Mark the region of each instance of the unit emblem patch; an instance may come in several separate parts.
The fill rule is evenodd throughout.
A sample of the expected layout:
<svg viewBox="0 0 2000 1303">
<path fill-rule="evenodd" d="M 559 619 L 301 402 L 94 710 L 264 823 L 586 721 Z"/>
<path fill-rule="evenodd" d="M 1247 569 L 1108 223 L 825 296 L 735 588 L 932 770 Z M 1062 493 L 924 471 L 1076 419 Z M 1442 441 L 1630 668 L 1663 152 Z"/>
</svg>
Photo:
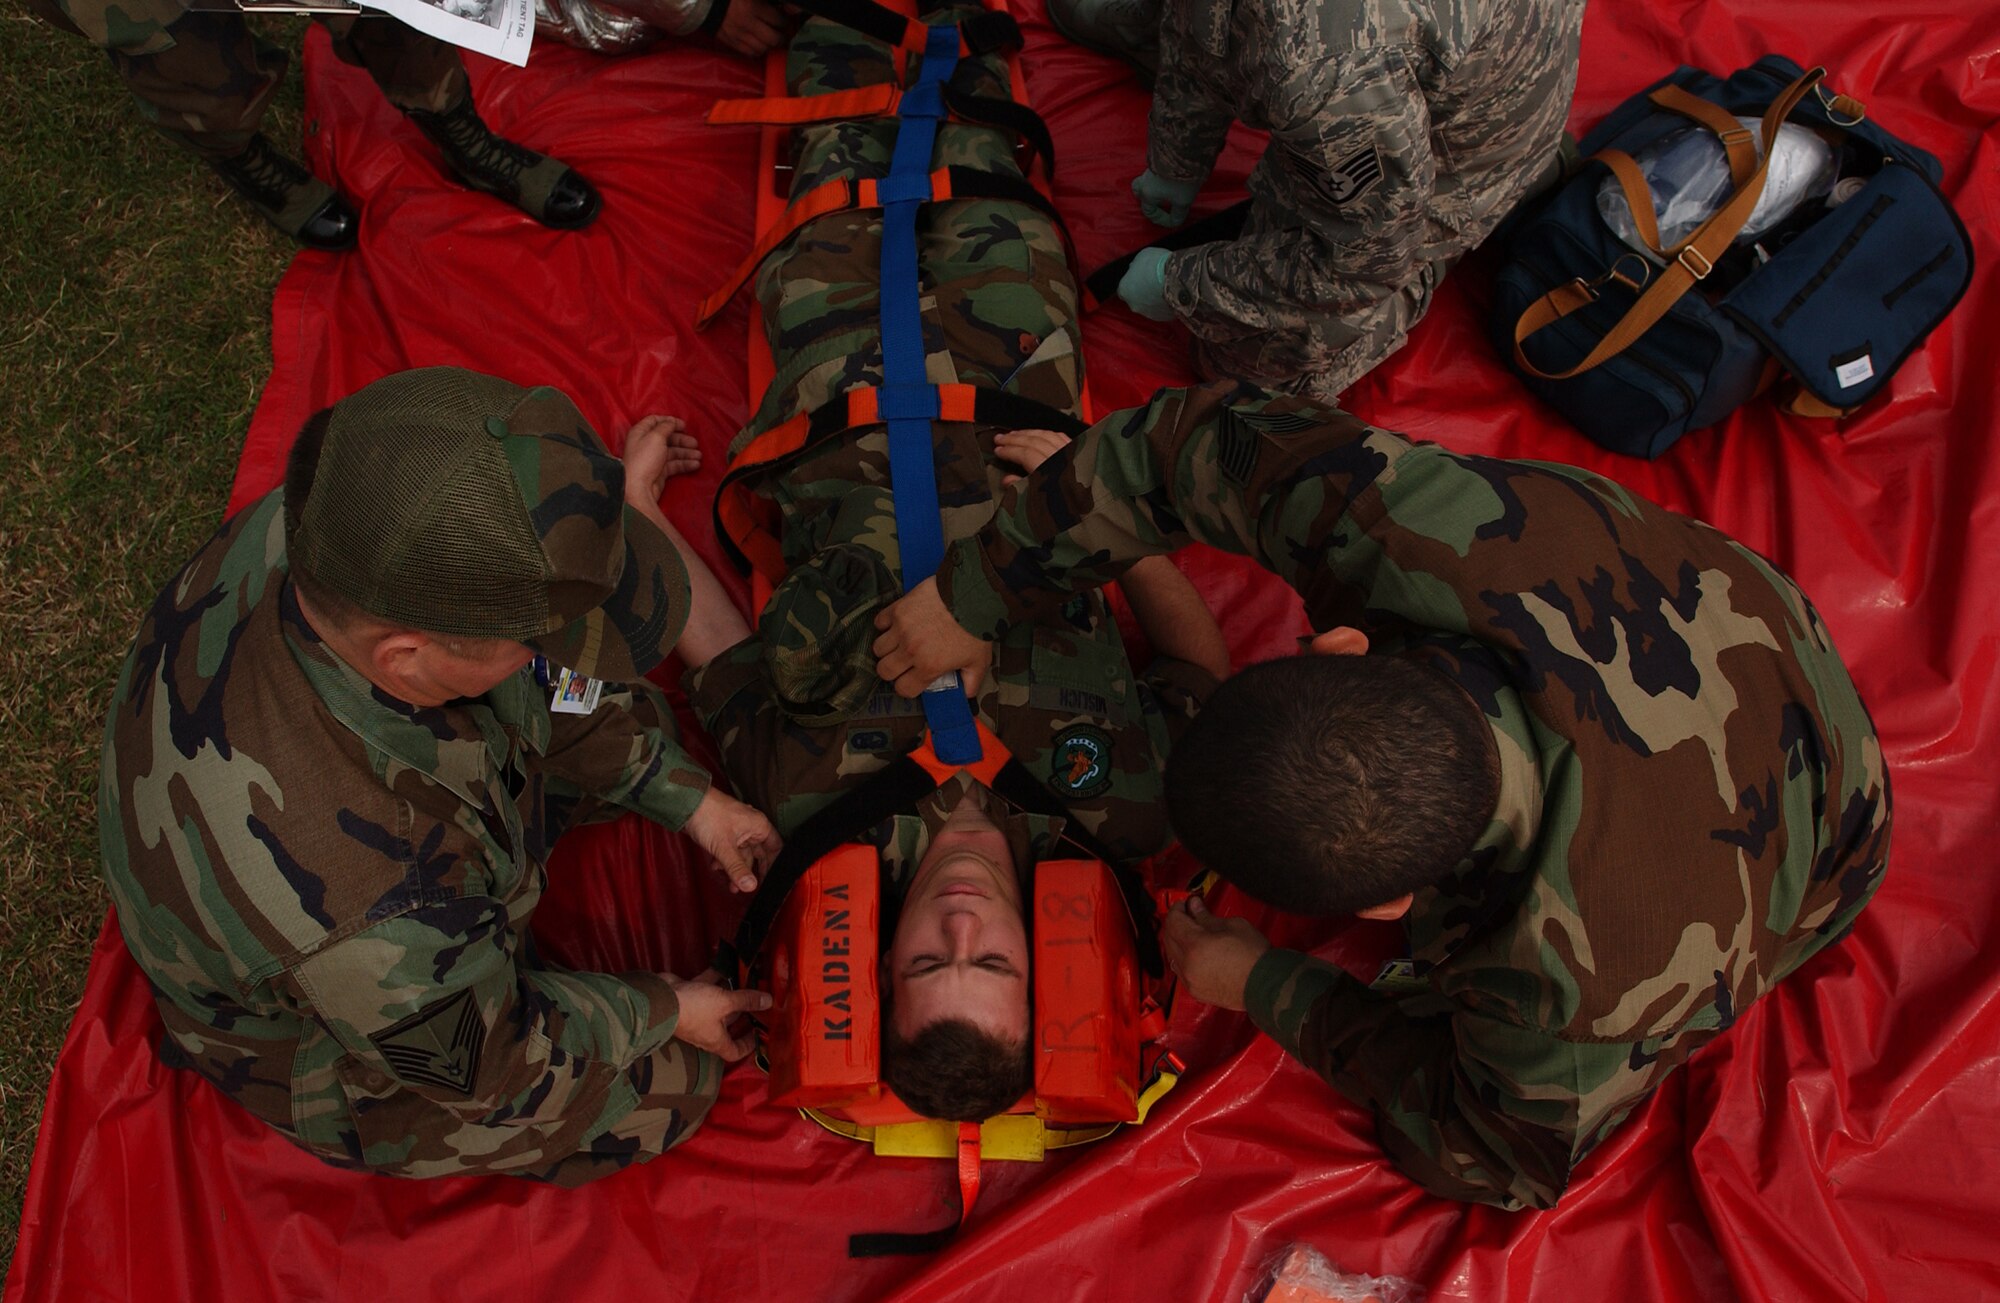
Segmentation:
<svg viewBox="0 0 2000 1303">
<path fill-rule="evenodd" d="M 1078 724 L 1063 731 L 1055 745 L 1049 780 L 1051 788 L 1059 795 L 1068 799 L 1085 799 L 1101 793 L 1111 785 L 1112 744 L 1110 737 L 1099 728 Z"/>
</svg>

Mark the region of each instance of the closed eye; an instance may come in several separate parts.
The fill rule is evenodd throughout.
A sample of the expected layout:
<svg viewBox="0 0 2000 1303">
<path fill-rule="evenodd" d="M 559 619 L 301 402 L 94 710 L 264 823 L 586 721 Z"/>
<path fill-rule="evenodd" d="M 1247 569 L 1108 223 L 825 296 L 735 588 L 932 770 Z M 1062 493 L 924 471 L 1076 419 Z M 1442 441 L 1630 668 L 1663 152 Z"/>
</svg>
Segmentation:
<svg viewBox="0 0 2000 1303">
<path fill-rule="evenodd" d="M 930 974 L 949 966 L 949 962 L 943 955 L 929 954 L 914 955 L 902 973 L 907 978 L 918 977 Z M 973 965 L 983 970 L 1007 977 L 1018 976 L 1018 971 L 1004 955 L 998 952 L 989 952 L 978 956 L 972 961 Z"/>
</svg>

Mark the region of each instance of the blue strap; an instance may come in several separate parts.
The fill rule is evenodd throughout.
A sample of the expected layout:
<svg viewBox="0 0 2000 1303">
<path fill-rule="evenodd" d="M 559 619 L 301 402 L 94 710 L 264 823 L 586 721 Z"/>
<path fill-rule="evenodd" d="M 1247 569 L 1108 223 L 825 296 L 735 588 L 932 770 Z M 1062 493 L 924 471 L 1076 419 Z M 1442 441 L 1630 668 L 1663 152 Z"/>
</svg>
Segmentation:
<svg viewBox="0 0 2000 1303">
<path fill-rule="evenodd" d="M 892 492 L 905 592 L 937 571 L 944 549 L 933 449 L 934 423 L 940 411 L 938 393 L 926 378 L 916 231 L 918 209 L 930 196 L 929 174 L 938 123 L 945 113 L 941 89 L 958 62 L 960 35 L 956 26 L 931 26 L 915 83 L 905 91 L 900 104 L 898 132 L 888 174 L 877 183 L 883 204 L 879 302 L 884 375 L 879 410 L 887 425 Z M 946 763 L 964 765 L 980 760 L 982 752 L 972 714 L 956 673 L 927 688 L 921 698 L 935 754 Z"/>
</svg>

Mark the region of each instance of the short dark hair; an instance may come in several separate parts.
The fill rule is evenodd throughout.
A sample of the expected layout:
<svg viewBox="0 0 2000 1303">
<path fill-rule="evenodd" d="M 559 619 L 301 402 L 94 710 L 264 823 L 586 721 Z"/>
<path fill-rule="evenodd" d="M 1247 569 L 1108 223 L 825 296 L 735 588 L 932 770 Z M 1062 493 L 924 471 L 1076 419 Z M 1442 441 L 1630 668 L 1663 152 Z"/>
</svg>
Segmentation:
<svg viewBox="0 0 2000 1303">
<path fill-rule="evenodd" d="M 981 1122 L 1012 1107 L 1029 1088 L 1031 1077 L 1028 1039 L 1009 1043 L 964 1018 L 945 1018 L 932 1022 L 908 1041 L 896 1034 L 885 1001 L 883 1027 L 883 1080 L 907 1106 L 922 1116 L 962 1122 Z"/>
<path fill-rule="evenodd" d="M 1348 915 L 1442 881 L 1469 851 L 1490 820 L 1498 798 L 1498 766 L 1490 728 L 1472 699 L 1437 669 L 1393 656 L 1313 655 L 1257 663 L 1219 686 L 1171 752 L 1163 775 L 1169 819 L 1182 844 L 1202 863 L 1252 896 L 1292 913 Z"/>
</svg>

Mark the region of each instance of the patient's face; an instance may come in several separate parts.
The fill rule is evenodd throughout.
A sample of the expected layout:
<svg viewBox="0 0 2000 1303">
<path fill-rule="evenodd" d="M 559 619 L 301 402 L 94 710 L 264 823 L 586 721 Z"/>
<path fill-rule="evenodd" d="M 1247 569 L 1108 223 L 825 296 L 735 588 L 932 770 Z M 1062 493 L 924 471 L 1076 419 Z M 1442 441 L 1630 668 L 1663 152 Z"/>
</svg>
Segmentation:
<svg viewBox="0 0 2000 1303">
<path fill-rule="evenodd" d="M 890 949 L 889 967 L 896 1032 L 907 1040 L 941 1017 L 962 1017 L 1008 1042 L 1024 1038 L 1028 1025 L 1029 950 L 1013 856 L 1001 831 L 971 800 L 963 801 L 932 842 L 907 891 Z"/>
</svg>

